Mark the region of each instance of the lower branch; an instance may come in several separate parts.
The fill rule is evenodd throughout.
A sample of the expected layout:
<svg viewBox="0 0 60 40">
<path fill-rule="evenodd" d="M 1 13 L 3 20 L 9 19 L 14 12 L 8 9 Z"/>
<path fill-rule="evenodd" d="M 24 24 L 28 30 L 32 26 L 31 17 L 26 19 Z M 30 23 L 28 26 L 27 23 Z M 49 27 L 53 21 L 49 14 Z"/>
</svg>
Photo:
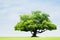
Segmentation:
<svg viewBox="0 0 60 40">
<path fill-rule="evenodd" d="M 37 31 L 37 33 L 42 33 L 46 31 L 47 30 L 39 30 L 41 31 Z"/>
</svg>

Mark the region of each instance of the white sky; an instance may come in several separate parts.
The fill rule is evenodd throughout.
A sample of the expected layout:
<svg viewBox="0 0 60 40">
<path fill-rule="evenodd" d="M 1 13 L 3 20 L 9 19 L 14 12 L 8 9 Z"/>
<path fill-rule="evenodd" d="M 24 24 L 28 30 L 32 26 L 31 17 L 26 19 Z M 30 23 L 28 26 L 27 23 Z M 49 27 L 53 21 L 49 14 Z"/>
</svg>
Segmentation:
<svg viewBox="0 0 60 40">
<path fill-rule="evenodd" d="M 40 11 L 45 12 L 49 14 L 50 16 L 51 21 L 55 24 L 57 25 L 57 30 L 53 31 L 47 31 L 41 34 L 37 34 L 40 36 L 60 36 L 60 0 L 0 0 L 0 36 L 31 36 L 31 33 L 29 32 L 19 32 L 14 30 L 14 26 L 18 21 L 19 23 L 19 15 L 27 13 L 28 14 L 32 12 L 30 11 L 37 10 L 42 10 Z"/>
</svg>

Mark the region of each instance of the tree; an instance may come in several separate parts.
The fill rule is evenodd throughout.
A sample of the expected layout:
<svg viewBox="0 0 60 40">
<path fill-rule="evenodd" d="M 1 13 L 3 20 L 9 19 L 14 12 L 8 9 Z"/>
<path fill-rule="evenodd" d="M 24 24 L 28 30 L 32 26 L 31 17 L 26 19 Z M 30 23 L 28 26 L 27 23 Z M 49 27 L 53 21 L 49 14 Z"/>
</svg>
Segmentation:
<svg viewBox="0 0 60 40">
<path fill-rule="evenodd" d="M 15 30 L 22 31 L 26 31 L 26 32 L 30 31 L 32 33 L 32 37 L 36 37 L 37 32 L 38 33 L 42 33 L 46 31 L 47 30 L 51 30 L 49 31 L 56 30 L 57 29 L 56 25 L 51 22 L 49 18 L 49 15 L 41 12 L 42 11 L 32 11 L 32 14 L 27 15 L 25 14 L 20 16 L 20 22 L 17 23 L 14 27 Z"/>
</svg>

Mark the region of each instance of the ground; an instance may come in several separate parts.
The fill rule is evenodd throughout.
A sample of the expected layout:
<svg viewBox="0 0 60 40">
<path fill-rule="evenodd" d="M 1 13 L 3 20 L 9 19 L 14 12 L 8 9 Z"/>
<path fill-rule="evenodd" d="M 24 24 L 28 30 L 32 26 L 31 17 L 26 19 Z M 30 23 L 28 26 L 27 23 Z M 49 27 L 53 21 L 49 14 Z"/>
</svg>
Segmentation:
<svg viewBox="0 0 60 40">
<path fill-rule="evenodd" d="M 0 37 L 0 40 L 60 40 L 60 37 Z"/>
</svg>

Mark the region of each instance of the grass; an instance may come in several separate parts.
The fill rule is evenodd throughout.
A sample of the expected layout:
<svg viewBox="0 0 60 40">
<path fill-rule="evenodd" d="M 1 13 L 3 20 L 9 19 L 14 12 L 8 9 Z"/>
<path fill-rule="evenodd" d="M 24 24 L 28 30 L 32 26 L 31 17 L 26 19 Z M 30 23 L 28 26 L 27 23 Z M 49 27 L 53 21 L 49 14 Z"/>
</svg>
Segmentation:
<svg viewBox="0 0 60 40">
<path fill-rule="evenodd" d="M 60 37 L 0 37 L 0 40 L 60 40 Z"/>
</svg>

